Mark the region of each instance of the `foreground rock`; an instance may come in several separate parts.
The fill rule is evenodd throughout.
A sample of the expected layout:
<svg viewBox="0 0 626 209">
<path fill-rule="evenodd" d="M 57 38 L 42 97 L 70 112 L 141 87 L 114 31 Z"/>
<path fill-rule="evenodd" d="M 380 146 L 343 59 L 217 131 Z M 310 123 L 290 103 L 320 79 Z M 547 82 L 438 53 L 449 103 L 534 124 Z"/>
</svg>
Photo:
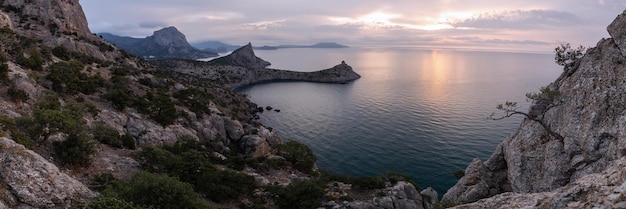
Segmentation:
<svg viewBox="0 0 626 209">
<path fill-rule="evenodd" d="M 85 201 L 98 195 L 89 189 L 82 183 L 61 172 L 54 164 L 52 164 L 38 154 L 16 143 L 12 140 L 1 136 L 0 141 L 0 178 L 0 208 L 66 208 L 80 201 Z"/>
<path fill-rule="evenodd" d="M 520 194 L 511 192 L 497 195 L 491 198 L 480 200 L 475 203 L 454 207 L 458 209 L 508 208 L 607 208 L 626 208 L 626 168 L 626 158 L 622 157 L 616 161 L 602 173 L 588 175 L 580 178 L 574 182 L 551 192 L 533 193 Z"/>
<path fill-rule="evenodd" d="M 619 16 L 607 29 L 612 38 L 600 40 L 596 47 L 589 49 L 577 65 L 566 68 L 561 76 L 548 87 L 560 92 L 563 103 L 547 111 L 544 121 L 551 129 L 564 137 L 562 141 L 551 136 L 536 121 L 524 120 L 517 131 L 503 141 L 487 161 L 475 160 L 466 170 L 465 176 L 443 196 L 443 200 L 471 202 L 505 192 L 526 193 L 540 193 L 524 195 L 504 194 L 487 201 L 509 201 L 508 207 L 519 208 L 531 201 L 535 204 L 542 205 L 547 203 L 536 200 L 553 195 L 556 202 L 560 198 L 568 198 L 572 201 L 592 202 L 596 200 L 567 197 L 568 192 L 575 196 L 590 197 L 592 191 L 609 192 L 595 187 L 597 178 L 583 176 L 601 172 L 608 168 L 620 172 L 615 160 L 621 157 L 626 143 L 626 109 L 624 92 L 626 92 L 626 52 L 626 13 Z M 604 184 L 610 186 L 621 185 L 623 181 L 610 180 L 613 184 Z M 567 188 L 582 188 L 576 185 L 585 187 L 577 192 Z M 511 198 L 528 198 L 516 200 Z"/>
<path fill-rule="evenodd" d="M 394 185 L 384 189 L 378 193 L 381 193 L 370 200 L 350 201 L 352 202 L 346 201 L 342 202 L 330 201 L 323 206 L 336 209 L 367 209 L 371 208 L 390 209 L 417 209 L 432 208 L 436 201 L 430 201 L 436 198 L 436 192 L 432 193 L 430 190 L 435 191 L 431 188 L 422 191 L 425 195 L 420 194 L 412 184 L 400 181 Z"/>
</svg>

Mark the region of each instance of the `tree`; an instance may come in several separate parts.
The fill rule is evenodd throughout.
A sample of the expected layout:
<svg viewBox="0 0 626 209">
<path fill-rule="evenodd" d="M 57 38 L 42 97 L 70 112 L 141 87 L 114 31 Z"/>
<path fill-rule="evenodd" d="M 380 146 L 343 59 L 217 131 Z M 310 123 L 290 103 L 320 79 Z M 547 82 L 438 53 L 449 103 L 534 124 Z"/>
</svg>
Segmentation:
<svg viewBox="0 0 626 209">
<path fill-rule="evenodd" d="M 496 116 L 495 112 L 490 115 L 488 119 L 499 120 L 511 117 L 515 115 L 522 115 L 528 119 L 534 121 L 538 123 L 553 137 L 562 141 L 564 136 L 562 136 L 551 129 L 549 125 L 544 121 L 545 114 L 552 108 L 559 105 L 563 102 L 560 98 L 561 94 L 558 90 L 553 90 L 549 87 L 542 87 L 538 93 L 527 93 L 526 96 L 530 101 L 531 99 L 533 105 L 528 113 L 524 112 L 518 110 L 517 102 L 506 101 L 504 104 L 498 104 L 495 109 L 502 111 L 502 115 Z"/>
<path fill-rule="evenodd" d="M 569 43 L 565 44 L 561 44 L 560 46 L 556 47 L 554 51 L 555 53 L 555 62 L 559 65 L 564 66 L 566 70 L 567 69 L 576 65 L 576 64 L 583 56 L 586 50 L 586 48 L 582 46 L 576 47 L 578 48 L 573 49 Z"/>
</svg>

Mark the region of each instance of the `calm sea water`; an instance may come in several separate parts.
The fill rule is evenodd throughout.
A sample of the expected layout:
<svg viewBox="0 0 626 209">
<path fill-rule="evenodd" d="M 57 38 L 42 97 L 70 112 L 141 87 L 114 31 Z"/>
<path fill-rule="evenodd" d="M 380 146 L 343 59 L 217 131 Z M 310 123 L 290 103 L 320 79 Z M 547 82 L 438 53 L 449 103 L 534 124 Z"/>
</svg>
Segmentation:
<svg viewBox="0 0 626 209">
<path fill-rule="evenodd" d="M 507 101 L 518 101 L 527 108 L 524 96 L 526 92 L 533 92 L 553 81 L 561 73 L 561 68 L 553 62 L 553 54 L 541 54 L 418 49 L 410 48 L 376 49 L 360 48 L 341 49 L 285 49 L 270 51 L 256 51 L 257 55 L 272 63 L 272 68 L 286 69 L 298 71 L 313 71 L 331 67 L 345 60 L 362 78 L 348 84 L 326 84 L 299 82 L 285 82 L 254 85 L 240 90 L 261 106 L 271 106 L 282 111 L 261 113 L 261 122 L 279 132 L 284 139 L 302 142 L 311 147 L 318 157 L 318 166 L 336 173 L 359 176 L 380 174 L 386 171 L 394 171 L 407 174 L 423 188 L 432 187 L 442 194 L 457 182 L 452 173 L 457 169 L 464 169 L 473 158 L 486 160 L 500 142 L 517 128 L 522 118 L 512 118 L 499 121 L 485 120 L 494 110 L 497 103 Z"/>
</svg>

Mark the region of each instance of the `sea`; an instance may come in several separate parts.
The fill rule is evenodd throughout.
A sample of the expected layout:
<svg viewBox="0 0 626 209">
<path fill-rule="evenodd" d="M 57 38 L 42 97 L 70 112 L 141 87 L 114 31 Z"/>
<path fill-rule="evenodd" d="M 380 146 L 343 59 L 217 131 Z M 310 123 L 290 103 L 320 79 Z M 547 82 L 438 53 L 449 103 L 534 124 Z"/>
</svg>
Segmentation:
<svg viewBox="0 0 626 209">
<path fill-rule="evenodd" d="M 518 101 L 521 110 L 526 111 L 530 105 L 524 95 L 529 92 L 536 92 L 556 79 L 562 71 L 562 67 L 554 63 L 554 55 L 549 52 L 542 53 L 485 51 L 461 49 L 393 48 L 352 48 L 337 49 L 299 49 L 257 50 L 255 55 L 272 63 L 271 68 L 306 72 L 327 69 L 344 61 L 363 77 L 355 81 L 345 84 L 332 84 L 301 82 L 278 82 L 253 85 L 238 90 L 260 106 L 270 106 L 281 111 L 266 111 L 260 114 L 260 122 L 278 132 L 284 140 L 294 140 L 308 145 L 318 157 L 317 166 L 337 174 L 348 174 L 356 176 L 378 175 L 388 171 L 404 173 L 417 183 L 421 189 L 432 186 L 441 196 L 458 181 L 453 174 L 457 169 L 464 169 L 475 157 L 486 161 L 500 142 L 513 133 L 523 118 L 516 117 L 495 121 L 487 118 L 496 111 L 496 104 L 508 101 Z"/>
</svg>

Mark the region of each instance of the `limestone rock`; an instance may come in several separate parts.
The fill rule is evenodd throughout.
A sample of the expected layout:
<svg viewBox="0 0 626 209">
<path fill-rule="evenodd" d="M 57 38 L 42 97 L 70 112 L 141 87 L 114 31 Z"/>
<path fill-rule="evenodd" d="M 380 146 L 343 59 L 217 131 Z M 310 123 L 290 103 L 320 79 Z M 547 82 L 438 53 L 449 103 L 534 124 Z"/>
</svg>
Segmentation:
<svg viewBox="0 0 626 209">
<path fill-rule="evenodd" d="M 367 209 L 371 208 L 392 209 L 424 209 L 423 201 L 422 197 L 413 185 L 407 182 L 399 181 L 393 186 L 385 189 L 387 195 L 380 197 L 376 197 L 371 200 L 365 201 L 356 201 L 339 203 L 335 203 L 333 208 L 342 209 Z M 333 205 L 333 203 L 327 203 L 327 205 Z"/>
<path fill-rule="evenodd" d="M 8 138 L 2 137 L 0 140 L 0 162 L 1 166 L 0 173 L 2 183 L 7 185 L 6 191 L 10 192 L 16 199 L 17 201 L 2 199 L 3 204 L 10 204 L 8 208 L 24 207 L 43 208 L 59 208 L 68 207 L 73 203 L 90 199 L 96 196 L 96 193 L 90 190 L 82 183 L 61 172 L 57 167 L 41 157 L 41 156 Z"/>
<path fill-rule="evenodd" d="M 439 202 L 438 195 L 437 191 L 432 188 L 433 187 L 428 187 L 420 192 L 421 196 L 422 196 L 424 205 L 424 209 L 432 209 L 435 204 Z"/>
<path fill-rule="evenodd" d="M 244 154 L 247 156 L 256 157 L 268 156 L 270 153 L 271 148 L 265 139 L 257 135 L 246 135 L 241 139 L 240 146 L 241 149 L 244 150 Z"/>
<path fill-rule="evenodd" d="M 230 55 L 215 59 L 209 62 L 224 65 L 229 65 L 255 69 L 256 68 L 264 68 L 270 65 L 270 63 L 260 58 L 255 55 L 251 43 L 248 44 L 232 52 Z"/>
<path fill-rule="evenodd" d="M 234 142 L 239 142 L 239 141 L 244 134 L 244 130 L 242 125 L 240 122 L 229 117 L 223 117 L 224 125 L 225 130 L 228 137 Z"/>
<path fill-rule="evenodd" d="M 461 201 L 470 201 L 509 191 L 520 193 L 532 193 L 552 191 L 573 182 L 586 175 L 600 172 L 612 164 L 614 160 L 620 157 L 626 144 L 626 105 L 626 98 L 622 92 L 626 92 L 626 58 L 623 52 L 626 47 L 626 26 L 625 15 L 621 14 L 608 28 L 611 38 L 599 41 L 596 47 L 587 50 L 578 67 L 568 69 L 549 86 L 561 92 L 562 104 L 552 108 L 545 114 L 544 122 L 553 130 L 564 137 L 563 141 L 551 137 L 536 121 L 524 120 L 518 129 L 501 143 L 498 148 L 477 174 L 477 182 L 469 178 L 463 178 L 444 195 L 444 200 Z M 484 185 L 473 189 L 468 189 L 467 185 Z M 482 167 L 473 162 L 470 167 Z M 488 188 L 489 192 L 484 191 Z"/>
<path fill-rule="evenodd" d="M 611 37 L 612 37 L 619 48 L 623 56 L 626 56 L 626 28 L 623 27 L 626 25 L 626 11 L 623 13 L 618 15 L 614 21 L 607 27 L 607 30 Z"/>
<path fill-rule="evenodd" d="M 550 192 L 534 193 L 514 193 L 510 192 L 501 194 L 469 204 L 457 206 L 456 209 L 506 208 L 510 209 L 527 208 L 553 208 L 557 209 L 564 208 L 623 208 L 626 200 L 626 161 L 625 157 L 621 157 L 605 170 L 601 173 L 590 174 L 579 178 L 579 179 L 565 186 Z"/>
<path fill-rule="evenodd" d="M 9 16 L 9 15 L 4 12 L 0 11 L 0 28 L 9 28 L 7 29 L 13 30 L 13 25 L 11 20 Z"/>
</svg>

